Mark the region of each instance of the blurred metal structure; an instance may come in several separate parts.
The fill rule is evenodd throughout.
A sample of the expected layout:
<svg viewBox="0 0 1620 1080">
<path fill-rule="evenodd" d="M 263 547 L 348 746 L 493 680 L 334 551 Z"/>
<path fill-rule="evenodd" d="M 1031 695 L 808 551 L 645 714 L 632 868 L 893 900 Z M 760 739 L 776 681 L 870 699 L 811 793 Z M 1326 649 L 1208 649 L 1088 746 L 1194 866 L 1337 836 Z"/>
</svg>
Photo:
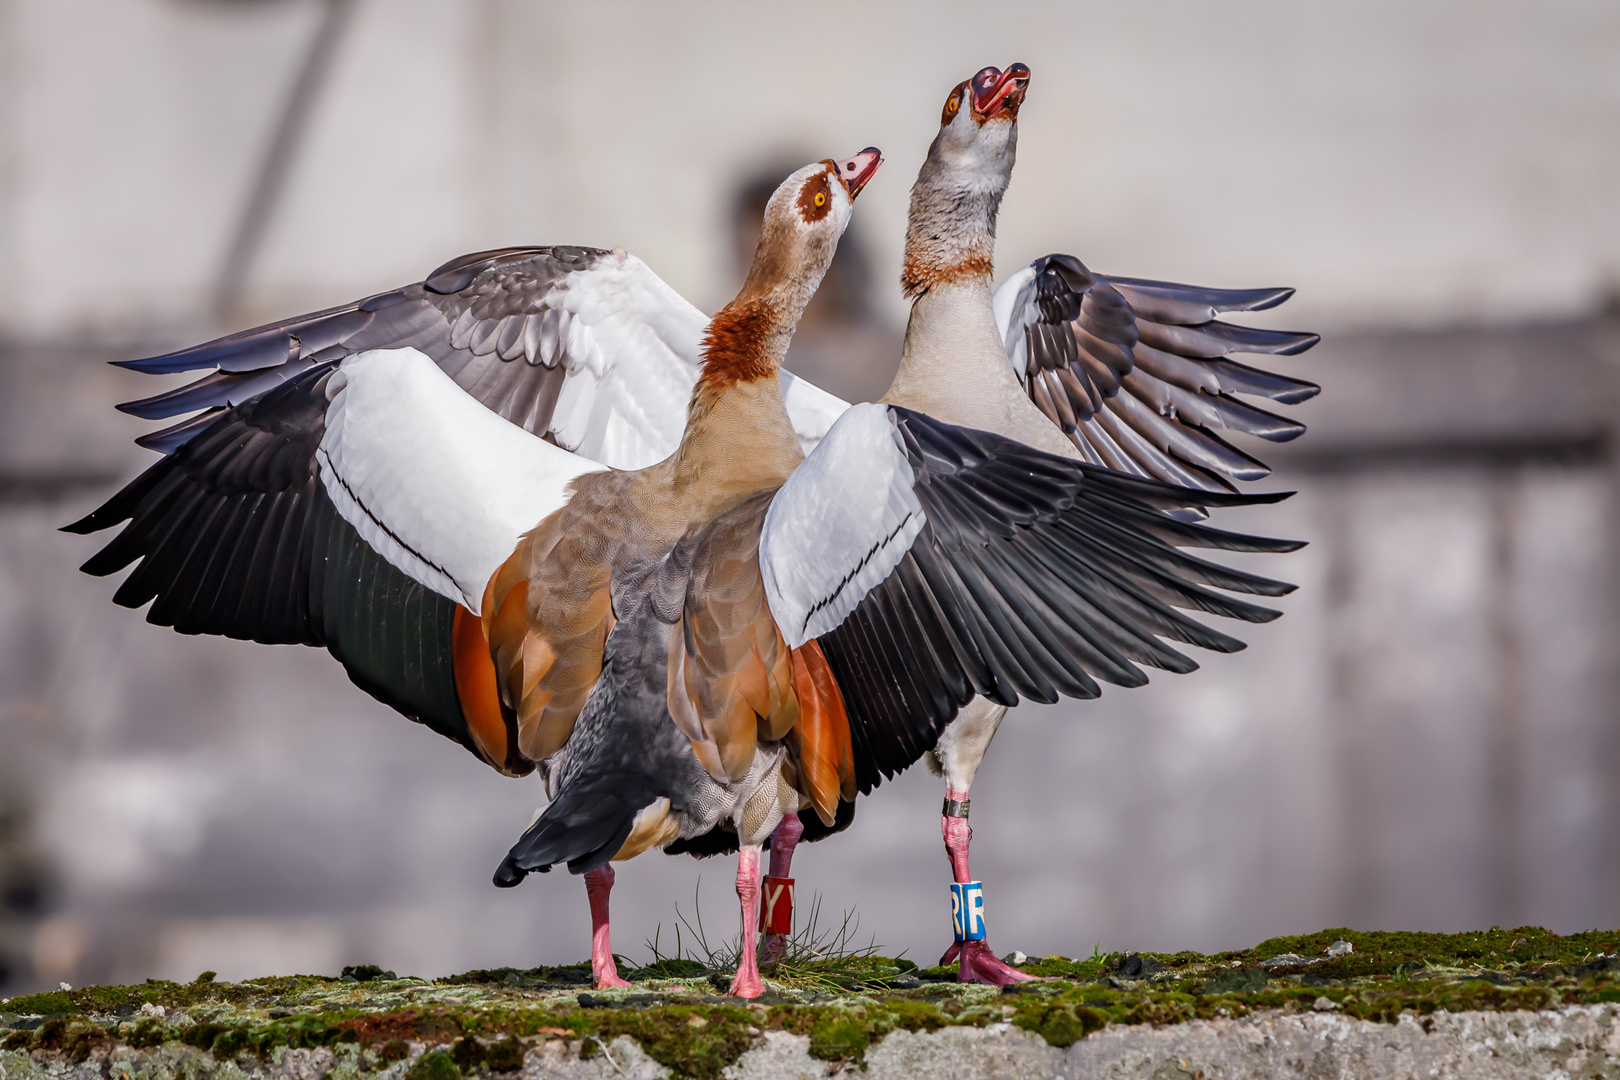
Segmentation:
<svg viewBox="0 0 1620 1080">
<path fill-rule="evenodd" d="M 292 168 L 320 94 L 326 81 L 345 30 L 352 18 L 356 0 L 325 0 L 326 11 L 310 42 L 262 160 L 221 267 L 212 305 L 214 316 L 223 323 L 238 315 L 245 283 Z"/>
<path fill-rule="evenodd" d="M 1276 0 L 1213 6 L 1181 0 L 1095 10 L 1054 2 L 998 11 L 831 1 L 813 26 L 796 10 L 718 0 L 672 8 L 482 0 L 293 0 L 271 4 L 174 3 L 170 0 L 0 0 L 0 518 L 0 883 L 25 882 L 0 918 L 10 988 L 92 980 L 320 970 L 366 961 L 419 973 L 573 959 L 586 906 L 564 874 L 498 893 L 487 877 L 541 796 L 363 697 L 322 653 L 174 636 L 109 603 L 113 587 L 75 572 L 94 545 L 54 533 L 147 460 L 129 441 L 146 428 L 111 406 L 151 388 L 103 363 L 202 340 L 223 303 L 236 325 L 318 308 L 417 279 L 450 255 L 515 243 L 578 242 L 633 249 L 685 294 L 713 305 L 734 289 L 737 200 L 771 163 L 877 143 L 890 160 L 856 215 L 871 281 L 870 309 L 827 321 L 816 373 L 848 393 L 886 383 L 906 313 L 896 285 L 907 189 L 950 87 L 985 64 L 1024 60 L 1035 70 L 997 252 L 1004 267 L 1064 249 L 1104 272 L 1301 288 L 1288 313 L 1325 339 L 1295 370 L 1325 386 L 1275 479 L 1298 497 L 1233 525 L 1310 539 L 1289 569 L 1302 588 L 1243 654 L 1088 705 L 1019 710 L 975 786 L 1004 792 L 974 825 L 1004 857 L 979 865 L 998 942 L 1030 952 L 1229 946 L 1329 925 L 1446 929 L 1535 921 L 1563 931 L 1620 921 L 1620 384 L 1620 143 L 1620 10 L 1607 3 L 1369 3 L 1307 10 Z M 914 924 L 946 887 L 927 813 L 939 796 L 929 778 L 906 776 L 863 804 L 848 836 L 800 850 L 798 878 L 890 948 L 930 961 L 949 929 Z M 684 860 L 637 860 L 615 895 L 627 952 L 695 892 L 726 911 L 726 873 Z"/>
</svg>

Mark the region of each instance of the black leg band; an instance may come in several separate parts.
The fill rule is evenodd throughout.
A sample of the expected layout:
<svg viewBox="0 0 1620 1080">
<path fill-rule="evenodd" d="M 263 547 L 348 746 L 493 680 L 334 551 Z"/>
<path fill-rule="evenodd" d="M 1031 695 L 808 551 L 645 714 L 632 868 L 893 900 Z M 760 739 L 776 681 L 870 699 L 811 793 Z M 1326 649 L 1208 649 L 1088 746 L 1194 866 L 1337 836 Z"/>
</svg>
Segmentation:
<svg viewBox="0 0 1620 1080">
<path fill-rule="evenodd" d="M 942 810 L 942 816 L 961 818 L 968 819 L 971 799 L 957 800 L 946 797 L 943 803 Z"/>
</svg>

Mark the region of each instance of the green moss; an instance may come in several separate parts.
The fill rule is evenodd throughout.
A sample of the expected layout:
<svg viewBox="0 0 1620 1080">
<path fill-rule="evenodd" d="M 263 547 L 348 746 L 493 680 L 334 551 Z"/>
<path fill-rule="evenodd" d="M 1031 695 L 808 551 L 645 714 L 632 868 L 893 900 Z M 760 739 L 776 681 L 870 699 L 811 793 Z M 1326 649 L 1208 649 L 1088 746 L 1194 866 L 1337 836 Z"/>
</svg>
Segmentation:
<svg viewBox="0 0 1620 1080">
<path fill-rule="evenodd" d="M 1487 931 L 1457 934 L 1405 932 L 1365 932 L 1340 927 L 1311 934 L 1269 939 L 1233 958 L 1269 958 L 1289 953 L 1319 959 L 1336 940 L 1350 942 L 1354 952 L 1310 967 L 1316 976 L 1341 979 L 1392 973 L 1399 964 L 1412 963 L 1443 967 L 1479 966 L 1488 968 L 1549 964 L 1580 966 L 1589 962 L 1598 954 L 1620 951 L 1620 931 L 1596 931 L 1560 936 L 1539 927 L 1520 927 L 1507 931 L 1495 926 Z"/>
<path fill-rule="evenodd" d="M 133 1031 L 126 1039 L 129 1045 L 138 1049 L 161 1045 L 170 1038 L 172 1033 L 167 1030 L 164 1025 L 153 1019 L 146 1019 L 137 1023 Z"/>
<path fill-rule="evenodd" d="M 432 1051 L 422 1055 L 405 1074 L 405 1080 L 461 1080 L 461 1072 L 449 1053 L 441 1051 Z"/>
<path fill-rule="evenodd" d="M 487 1044 L 472 1036 L 465 1037 L 457 1041 L 450 1050 L 451 1057 L 464 1075 L 484 1071 L 500 1073 L 515 1071 L 523 1065 L 525 1049 L 522 1043 L 508 1035 Z"/>
<path fill-rule="evenodd" d="M 485 1066 L 490 1072 L 503 1073 L 516 1071 L 522 1068 L 526 1051 L 524 1044 L 509 1036 L 495 1041 L 486 1048 L 484 1059 Z"/>
<path fill-rule="evenodd" d="M 1052 956 L 1030 962 L 1024 970 L 1056 978 L 1005 989 L 958 985 L 951 969 L 917 971 L 904 961 L 878 957 L 840 958 L 836 965 L 799 964 L 792 978 L 773 980 L 769 1004 L 717 1004 L 707 969 L 688 960 L 637 970 L 634 990 L 590 991 L 586 966 L 484 970 L 429 984 L 363 968 L 347 968 L 347 981 L 303 976 L 247 982 L 150 983 L 38 994 L 0 1004 L 0 1046 L 86 1060 L 96 1048 L 116 1041 L 138 1048 L 179 1042 L 226 1060 L 248 1053 L 270 1062 L 285 1048 L 358 1046 L 365 1069 L 407 1059 L 412 1042 L 429 1048 L 410 1070 L 410 1080 L 455 1080 L 515 1072 L 533 1041 L 566 1036 L 588 1057 L 622 1034 L 638 1042 L 649 1056 L 680 1076 L 715 1078 L 771 1028 L 809 1037 L 812 1053 L 825 1060 L 858 1062 L 888 1033 L 1008 1021 L 1056 1046 L 1068 1046 L 1106 1024 L 1166 1024 L 1195 1018 L 1238 1017 L 1264 1010 L 1309 1011 L 1318 997 L 1329 997 L 1346 1016 L 1391 1023 L 1404 1012 L 1534 1009 L 1589 1002 L 1620 1002 L 1620 932 L 1559 936 L 1534 928 L 1453 935 L 1363 933 L 1342 929 L 1269 940 L 1252 949 L 1220 953 L 1109 953 L 1074 961 Z M 1339 938 L 1353 943 L 1351 954 L 1328 958 L 1324 950 Z M 162 1018 L 136 1015 L 146 1002 L 171 1010 Z M 1261 962 L 1286 954 L 1300 959 L 1267 967 Z"/>
<path fill-rule="evenodd" d="M 810 1025 L 810 1054 L 815 1057 L 832 1061 L 862 1058 L 872 1039 L 865 1018 L 837 1010 L 829 1010 L 828 1014 Z"/>
<path fill-rule="evenodd" d="M 885 1003 L 886 1009 L 892 1020 L 894 1026 L 914 1032 L 931 1032 L 945 1026 L 945 1020 L 937 1006 L 927 1002 L 902 999 L 894 999 Z"/>
<path fill-rule="evenodd" d="M 575 1027 L 587 1040 L 587 1051 L 596 1049 L 595 1037 L 606 1043 L 623 1034 L 635 1040 L 647 1055 L 680 1076 L 709 1080 L 718 1077 L 726 1066 L 734 1063 L 753 1042 L 753 1016 L 745 1008 L 721 1006 L 667 1006 L 653 1009 L 593 1010 L 589 1016 L 580 1016 Z"/>
<path fill-rule="evenodd" d="M 155 980 L 132 986 L 95 987 L 22 996 L 10 1000 L 6 1005 L 8 1011 L 22 1014 L 47 1015 L 70 1013 L 115 1013 L 122 1005 L 136 1008 L 149 1003 L 170 1009 L 217 1003 L 243 1003 L 262 997 L 291 993 L 328 984 L 329 980 L 305 976 L 260 979 L 238 984 L 200 981 L 186 984 Z"/>
<path fill-rule="evenodd" d="M 1049 1044 L 1058 1047 L 1068 1047 L 1091 1032 L 1103 1028 L 1108 1021 L 1108 1015 L 1100 1010 L 1089 1006 L 1057 1003 L 1044 1003 L 1038 1007 L 1019 1010 L 1013 1022 L 1021 1028 L 1039 1035 Z"/>
</svg>

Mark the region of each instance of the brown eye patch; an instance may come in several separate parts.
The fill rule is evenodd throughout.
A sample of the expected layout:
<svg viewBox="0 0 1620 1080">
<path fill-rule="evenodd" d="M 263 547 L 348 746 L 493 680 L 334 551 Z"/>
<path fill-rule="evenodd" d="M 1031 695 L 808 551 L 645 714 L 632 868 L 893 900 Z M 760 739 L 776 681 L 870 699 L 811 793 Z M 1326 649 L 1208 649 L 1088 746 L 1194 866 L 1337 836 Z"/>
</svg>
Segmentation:
<svg viewBox="0 0 1620 1080">
<path fill-rule="evenodd" d="M 959 110 L 970 82 L 965 81 L 954 88 L 944 106 L 941 121 L 942 126 L 947 125 L 952 121 Z"/>
<path fill-rule="evenodd" d="M 830 209 L 831 197 L 829 181 L 826 173 L 822 172 L 815 175 L 802 186 L 798 200 L 798 206 L 802 217 L 808 222 L 815 222 L 824 218 Z"/>
</svg>

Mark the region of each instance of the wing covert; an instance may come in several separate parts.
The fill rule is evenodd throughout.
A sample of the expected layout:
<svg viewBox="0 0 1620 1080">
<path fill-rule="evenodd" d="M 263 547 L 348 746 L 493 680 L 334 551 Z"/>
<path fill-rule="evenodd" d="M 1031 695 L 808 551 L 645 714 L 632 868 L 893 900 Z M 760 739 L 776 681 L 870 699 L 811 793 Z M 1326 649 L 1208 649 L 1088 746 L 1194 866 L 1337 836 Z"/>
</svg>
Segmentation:
<svg viewBox="0 0 1620 1080">
<path fill-rule="evenodd" d="M 209 373 L 176 390 L 120 405 L 121 410 L 152 420 L 205 411 L 137 441 L 167 454 L 203 429 L 216 415 L 314 367 L 368 350 L 413 349 L 430 359 L 480 404 L 517 426 L 612 468 L 632 469 L 654 464 L 675 450 L 684 427 L 686 405 L 699 371 L 701 339 L 709 319 L 637 258 L 623 251 L 562 246 L 510 248 L 464 255 L 443 265 L 421 282 L 330 309 L 270 324 L 168 354 L 118 364 L 154 375 L 205 370 Z M 796 428 L 807 448 L 813 445 L 845 403 L 784 372 L 784 389 Z"/>
</svg>

